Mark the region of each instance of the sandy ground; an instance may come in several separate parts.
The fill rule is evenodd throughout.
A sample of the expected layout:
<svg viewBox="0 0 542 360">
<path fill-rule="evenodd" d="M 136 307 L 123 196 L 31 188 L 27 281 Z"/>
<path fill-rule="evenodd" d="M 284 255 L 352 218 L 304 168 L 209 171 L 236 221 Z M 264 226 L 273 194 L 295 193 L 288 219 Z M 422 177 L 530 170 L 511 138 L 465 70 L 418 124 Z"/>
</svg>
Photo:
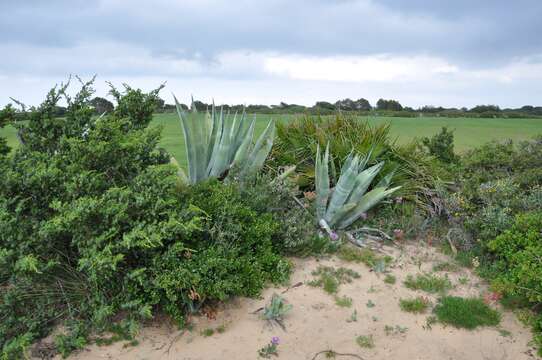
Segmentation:
<svg viewBox="0 0 542 360">
<path fill-rule="evenodd" d="M 74 360 L 109 359 L 177 359 L 181 360 L 244 359 L 258 359 L 257 351 L 269 342 L 274 335 L 280 338 L 279 359 L 314 359 L 314 355 L 323 350 L 332 350 L 338 353 L 353 353 L 364 359 L 423 360 L 427 359 L 458 360 L 488 359 L 495 360 L 511 360 L 534 359 L 536 351 L 528 344 L 531 338 L 530 331 L 522 326 L 511 313 L 503 312 L 502 324 L 497 328 L 484 328 L 471 331 L 457 329 L 436 324 L 429 329 L 425 329 L 427 314 L 417 315 L 400 311 L 399 298 L 411 298 L 419 295 L 428 296 L 434 304 L 436 297 L 405 288 L 402 283 L 408 274 L 416 274 L 422 271 L 431 271 L 434 264 L 447 258 L 434 250 L 419 246 L 409 246 L 402 249 L 385 249 L 395 257 L 390 272 L 398 278 L 395 285 L 384 284 L 384 275 L 372 272 L 365 265 L 345 262 L 334 257 L 327 259 L 296 259 L 291 284 L 303 282 L 301 286 L 290 289 L 281 295 L 294 307 L 284 320 L 285 330 L 268 323 L 253 312 L 266 304 L 274 293 L 282 293 L 287 287 L 265 289 L 260 299 L 236 299 L 221 306 L 214 320 L 203 317 L 194 318 L 195 327 L 190 331 L 180 331 L 165 321 L 155 321 L 142 329 L 136 346 L 128 346 L 121 342 L 102 347 L 93 345 L 69 357 Z M 305 284 L 314 278 L 310 273 L 320 265 L 350 268 L 360 273 L 362 277 L 349 284 L 341 285 L 338 295 L 353 298 L 352 308 L 343 308 L 335 304 L 334 297 L 326 293 L 320 288 L 311 287 Z M 485 285 L 467 270 L 448 274 L 455 287 L 449 294 L 463 296 L 482 296 L 487 290 Z M 359 347 L 354 339 L 361 335 L 373 335 L 375 347 L 371 349 Z M 403 333 L 387 334 L 384 330 L 385 325 L 409 328 Z M 225 325 L 225 331 L 206 337 L 202 335 L 203 329 L 215 328 Z M 468 283 L 462 285 L 458 281 L 460 277 L 468 277 Z M 357 321 L 348 321 L 355 309 L 357 313 Z M 315 359 L 325 359 L 326 355 L 320 354 Z M 512 335 L 503 335 L 502 330 L 508 331 Z M 370 299 L 374 307 L 366 306 Z M 355 358 L 336 356 L 342 359 Z"/>
</svg>

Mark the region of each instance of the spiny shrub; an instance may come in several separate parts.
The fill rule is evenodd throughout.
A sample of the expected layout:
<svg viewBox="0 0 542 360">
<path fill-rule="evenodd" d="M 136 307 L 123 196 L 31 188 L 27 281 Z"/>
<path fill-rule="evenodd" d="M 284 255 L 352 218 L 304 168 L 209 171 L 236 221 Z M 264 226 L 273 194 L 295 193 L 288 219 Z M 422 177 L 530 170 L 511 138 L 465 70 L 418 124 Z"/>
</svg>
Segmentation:
<svg viewBox="0 0 542 360">
<path fill-rule="evenodd" d="M 315 178 L 316 151 L 318 146 L 323 149 L 329 144 L 329 152 L 333 155 L 330 161 L 330 180 L 333 186 L 337 181 L 340 173 L 341 165 L 350 153 L 361 156 L 371 154 L 367 166 L 371 166 L 381 161 L 386 162 L 376 182 L 391 171 L 396 170 L 392 186 L 403 186 L 397 195 L 407 197 L 428 206 L 431 202 L 429 194 L 435 187 L 438 169 L 419 147 L 417 143 L 413 143 L 399 146 L 393 142 L 390 136 L 390 125 L 373 126 L 358 117 L 342 113 L 332 116 L 325 117 L 317 116 L 309 116 L 299 117 L 289 122 L 277 123 L 277 136 L 271 154 L 271 165 L 275 167 L 293 165 L 297 166 L 297 183 L 304 190 L 314 190 Z"/>
<path fill-rule="evenodd" d="M 466 298 L 447 296 L 440 299 L 434 310 L 435 315 L 440 323 L 453 326 L 459 328 L 474 329 L 480 326 L 497 326 L 500 322 L 500 313 L 492 309 L 480 299 L 476 298 Z"/>
</svg>

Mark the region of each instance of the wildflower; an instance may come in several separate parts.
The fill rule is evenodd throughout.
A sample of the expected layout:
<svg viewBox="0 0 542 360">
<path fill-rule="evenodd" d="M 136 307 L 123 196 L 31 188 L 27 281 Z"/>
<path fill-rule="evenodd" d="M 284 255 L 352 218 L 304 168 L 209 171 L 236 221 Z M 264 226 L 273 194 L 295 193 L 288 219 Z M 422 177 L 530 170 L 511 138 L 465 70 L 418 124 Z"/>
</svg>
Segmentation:
<svg viewBox="0 0 542 360">
<path fill-rule="evenodd" d="M 402 240 L 404 236 L 404 234 L 403 230 L 399 229 L 394 229 L 393 232 L 394 236 L 396 240 Z"/>
<path fill-rule="evenodd" d="M 478 257 L 474 257 L 472 260 L 472 264 L 474 268 L 478 268 L 480 265 L 480 263 Z"/>
<path fill-rule="evenodd" d="M 278 345 L 280 342 L 279 337 L 275 337 L 277 336 L 273 337 L 272 338 L 271 343 L 274 345 Z"/>
<path fill-rule="evenodd" d="M 329 235 L 331 239 L 331 240 L 335 241 L 338 240 L 339 236 L 337 233 L 332 231 Z"/>
</svg>

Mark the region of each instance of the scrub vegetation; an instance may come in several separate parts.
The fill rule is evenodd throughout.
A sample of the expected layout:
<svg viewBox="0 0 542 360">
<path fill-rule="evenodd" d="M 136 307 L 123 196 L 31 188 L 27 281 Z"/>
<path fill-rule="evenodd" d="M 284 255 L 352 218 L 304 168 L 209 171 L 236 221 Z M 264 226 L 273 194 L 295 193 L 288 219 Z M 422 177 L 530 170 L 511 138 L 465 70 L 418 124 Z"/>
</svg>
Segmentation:
<svg viewBox="0 0 542 360">
<path fill-rule="evenodd" d="M 499 325 L 500 315 L 493 307 L 498 302 L 519 312 L 534 331 L 534 343 L 542 347 L 541 285 L 542 269 L 542 136 L 531 136 L 542 129 L 540 119 L 468 118 L 447 119 L 426 117 L 388 120 L 377 117 L 366 118 L 353 111 L 295 115 L 294 110 L 252 118 L 239 109 L 237 116 L 218 107 L 177 104 L 177 114 L 165 113 L 159 97 L 162 87 L 146 92 L 126 86 L 121 89 L 111 88 L 112 106 L 93 98 L 93 81 L 81 81 L 74 96 L 66 83 L 49 91 L 40 107 L 6 106 L 0 113 L 0 359 L 25 359 L 34 343 L 54 333 L 53 352 L 66 356 L 90 343 L 107 344 L 125 339 L 133 346 L 142 323 L 161 315 L 170 318 L 180 328 L 193 329 L 193 315 L 208 314 L 220 304 L 238 296 L 256 298 L 271 284 L 288 286 L 296 257 L 311 256 L 349 262 L 348 268 L 321 263 L 308 285 L 322 288 L 345 314 L 339 321 L 353 323 L 358 319 L 354 304 L 376 313 L 383 304 L 339 294 L 341 285 L 365 279 L 362 270 L 382 278 L 367 291 L 400 286 L 432 295 L 401 299 L 397 310 L 420 314 L 435 306 L 427 328 L 437 323 L 466 329 Z M 453 258 L 416 274 L 390 274 L 401 262 L 381 252 L 383 245 L 401 246 L 414 239 L 441 248 Z M 260 310 L 261 318 L 286 328 L 289 313 L 296 311 L 283 295 L 274 294 Z M 483 299 L 448 296 L 455 287 L 467 285 L 463 265 L 491 284 Z M 287 344 L 274 337 L 256 353 L 265 359 L 278 354 Z M 361 348 L 374 348 L 376 335 L 362 335 L 354 339 Z M 197 329 L 203 336 L 224 337 L 218 327 Z M 405 327 L 387 325 L 385 334 L 407 336 Z M 383 114 L 392 110 L 397 104 L 384 100 L 380 104 Z M 457 273 L 459 285 L 452 281 L 449 272 Z M 59 115 L 59 103 L 67 104 Z M 480 114 L 496 109 L 480 109 Z"/>
</svg>

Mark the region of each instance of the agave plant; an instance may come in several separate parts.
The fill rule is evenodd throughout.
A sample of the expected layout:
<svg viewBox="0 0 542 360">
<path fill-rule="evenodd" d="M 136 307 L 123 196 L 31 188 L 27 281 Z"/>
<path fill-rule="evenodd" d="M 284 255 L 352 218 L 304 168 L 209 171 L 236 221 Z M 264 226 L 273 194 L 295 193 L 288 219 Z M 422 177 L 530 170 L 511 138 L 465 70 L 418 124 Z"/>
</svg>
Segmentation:
<svg viewBox="0 0 542 360">
<path fill-rule="evenodd" d="M 233 166 L 237 167 L 241 176 L 257 171 L 261 168 L 272 147 L 275 133 L 274 121 L 270 121 L 265 130 L 254 144 L 253 140 L 256 117 L 252 121 L 248 120 L 245 111 L 239 116 L 236 112 L 234 115 L 224 114 L 223 110 L 217 111 L 213 103 L 211 112 L 207 111 L 203 118 L 198 112 L 193 104 L 191 112 L 187 112 L 183 110 L 175 97 L 176 108 L 183 127 L 186 150 L 188 161 L 188 179 L 190 183 L 195 183 L 211 177 L 225 177 Z"/>
<path fill-rule="evenodd" d="M 329 147 L 328 145 L 322 158 L 319 146 L 317 150 L 315 173 L 316 197 L 316 213 L 318 224 L 331 234 L 331 229 L 344 229 L 360 218 L 371 208 L 401 187 L 388 188 L 393 176 L 393 171 L 383 177 L 380 182 L 369 191 L 368 190 L 373 180 L 382 168 L 383 162 L 365 169 L 371 155 L 370 152 L 364 157 L 349 155 L 342 167 L 340 176 L 335 187 L 330 190 L 329 165 Z"/>
</svg>

